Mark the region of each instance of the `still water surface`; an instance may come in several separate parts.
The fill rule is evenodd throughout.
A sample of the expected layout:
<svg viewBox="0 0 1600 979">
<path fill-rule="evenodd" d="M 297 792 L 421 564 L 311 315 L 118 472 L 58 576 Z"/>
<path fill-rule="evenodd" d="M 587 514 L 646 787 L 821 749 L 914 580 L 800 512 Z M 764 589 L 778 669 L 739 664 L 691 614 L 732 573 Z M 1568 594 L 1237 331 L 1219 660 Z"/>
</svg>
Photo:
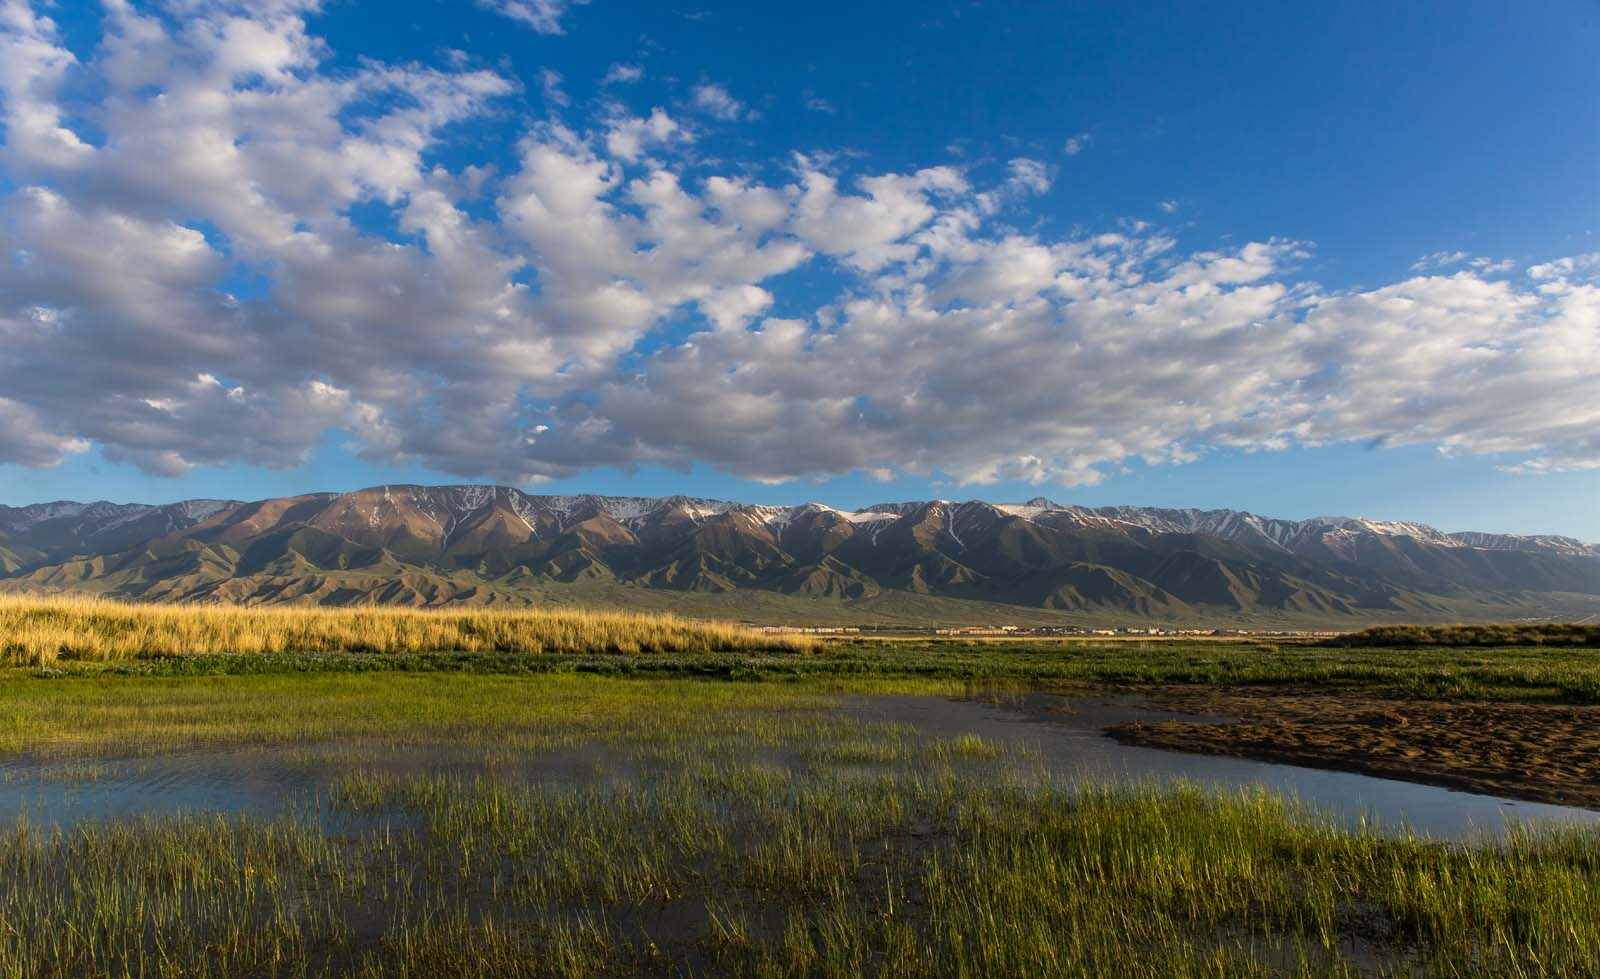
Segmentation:
<svg viewBox="0 0 1600 979">
<path fill-rule="evenodd" d="M 1296 799 L 1342 824 L 1354 827 L 1364 820 L 1390 832 L 1414 831 L 1441 839 L 1501 834 L 1509 821 L 1600 825 L 1600 811 L 1517 801 L 1401 781 L 1242 759 L 1199 755 L 1121 744 L 1103 735 L 1106 726 L 1128 722 L 1196 718 L 1150 707 L 1133 698 L 1075 697 L 1030 693 L 963 700 L 918 696 L 862 696 L 846 698 L 836 712 L 843 717 L 871 724 L 894 724 L 927 742 L 970 734 L 1027 750 L 1049 775 L 1068 780 L 1186 781 L 1226 789 L 1258 786 Z M 24 818 L 35 827 L 69 826 L 86 820 L 199 812 L 277 814 L 297 803 L 313 802 L 347 767 L 381 768 L 404 773 L 474 773 L 483 771 L 482 750 L 448 745 L 387 747 L 374 757 L 372 745 L 352 754 L 351 746 L 336 744 L 189 752 L 156 758 L 62 763 L 0 762 L 0 827 Z M 515 770 L 530 781 L 571 785 L 642 778 L 647 774 L 624 754 L 597 744 L 555 756 L 530 758 Z M 346 754 L 359 761 L 340 763 Z"/>
<path fill-rule="evenodd" d="M 1258 786 L 1295 799 L 1349 827 L 1364 820 L 1390 832 L 1412 831 L 1444 839 L 1503 833 L 1508 821 L 1600 825 L 1600 811 L 1502 798 L 1384 778 L 1245 759 L 1203 755 L 1122 744 L 1102 734 L 1107 726 L 1135 721 L 1198 720 L 1194 715 L 1154 709 L 1133 698 L 1078 698 L 1032 693 L 992 701 L 950 701 L 928 697 L 876 697 L 853 700 L 845 709 L 865 720 L 890 720 L 911 724 L 930 737 L 948 737 L 970 732 L 999 741 L 1020 741 L 1038 746 L 1051 773 L 1064 777 L 1096 780 L 1123 779 L 1164 782 L 1185 781 L 1227 789 Z"/>
</svg>

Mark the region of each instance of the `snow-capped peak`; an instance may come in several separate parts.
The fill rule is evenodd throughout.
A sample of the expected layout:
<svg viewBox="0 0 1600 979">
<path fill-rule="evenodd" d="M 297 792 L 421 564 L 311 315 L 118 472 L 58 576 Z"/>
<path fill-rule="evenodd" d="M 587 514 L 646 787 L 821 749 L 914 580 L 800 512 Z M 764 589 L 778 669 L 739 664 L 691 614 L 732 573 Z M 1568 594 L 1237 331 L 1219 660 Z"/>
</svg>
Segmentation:
<svg viewBox="0 0 1600 979">
<path fill-rule="evenodd" d="M 1333 552 L 1342 556 L 1372 537 L 1413 540 L 1437 547 L 1527 551 L 1571 556 L 1600 557 L 1600 546 L 1557 535 L 1524 536 L 1481 532 L 1446 533 L 1424 523 L 1335 516 L 1296 520 L 1275 519 L 1240 510 L 1117 506 L 1091 508 L 1062 503 L 1040 496 L 1018 503 L 955 503 L 944 499 L 883 503 L 848 511 L 815 501 L 791 506 L 757 505 L 686 496 L 650 497 L 528 494 L 514 488 L 479 485 L 383 486 L 346 495 L 349 505 L 341 519 L 377 526 L 397 510 L 409 508 L 436 524 L 447 537 L 476 513 L 490 506 L 505 507 L 536 537 L 542 524 L 563 528 L 600 512 L 635 531 L 666 515 L 684 515 L 696 523 L 732 513 L 779 533 L 801 515 L 830 513 L 856 525 L 875 524 L 874 530 L 909 515 L 939 513 L 957 539 L 989 514 L 1021 519 L 1060 530 L 1087 530 L 1138 535 L 1201 535 L 1298 554 Z M 173 529 L 201 522 L 234 505 L 231 501 L 198 499 L 167 506 L 60 501 L 17 507 L 0 506 L 0 532 L 22 533 L 46 521 L 73 517 L 86 523 L 78 534 L 97 534 L 159 512 Z"/>
</svg>

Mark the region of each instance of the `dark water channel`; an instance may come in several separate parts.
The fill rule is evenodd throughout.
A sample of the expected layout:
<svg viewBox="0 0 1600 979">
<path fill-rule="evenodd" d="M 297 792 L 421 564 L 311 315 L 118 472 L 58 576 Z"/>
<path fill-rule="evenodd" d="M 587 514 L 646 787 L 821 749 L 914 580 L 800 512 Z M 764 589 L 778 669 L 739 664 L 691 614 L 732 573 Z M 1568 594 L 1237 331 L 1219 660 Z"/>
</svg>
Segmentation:
<svg viewBox="0 0 1600 979">
<path fill-rule="evenodd" d="M 1503 833 L 1508 821 L 1600 825 L 1600 811 L 1512 800 L 1395 780 L 1242 759 L 1199 755 L 1120 744 L 1101 733 L 1111 724 L 1197 718 L 1150 707 L 1133 698 L 1065 697 L 1038 692 L 964 700 L 919 696 L 860 696 L 846 698 L 836 712 L 839 717 L 871 724 L 894 724 L 926 743 L 970 735 L 1026 751 L 1050 776 L 1070 780 L 1185 781 L 1226 790 L 1257 786 L 1295 799 L 1347 826 L 1371 821 L 1386 831 L 1412 830 L 1441 839 Z M 337 743 L 305 746 L 259 746 L 221 751 L 192 751 L 163 757 L 62 762 L 0 762 L 0 827 L 23 820 L 40 829 L 143 814 L 213 813 L 276 815 L 293 806 L 313 803 L 344 771 L 380 769 L 402 774 L 476 774 L 486 771 L 483 748 L 441 744 L 421 747 Z M 575 785 L 636 780 L 648 776 L 626 748 L 595 744 L 494 768 L 531 782 Z"/>
</svg>

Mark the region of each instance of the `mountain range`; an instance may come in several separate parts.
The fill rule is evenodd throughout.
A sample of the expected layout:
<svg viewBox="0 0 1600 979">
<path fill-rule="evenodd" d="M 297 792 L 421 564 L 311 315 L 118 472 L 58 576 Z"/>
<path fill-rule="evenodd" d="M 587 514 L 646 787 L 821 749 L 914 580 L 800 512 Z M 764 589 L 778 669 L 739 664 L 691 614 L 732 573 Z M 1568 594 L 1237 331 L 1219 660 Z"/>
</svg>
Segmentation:
<svg viewBox="0 0 1600 979">
<path fill-rule="evenodd" d="M 415 606 L 580 603 L 666 608 L 764 621 L 966 620 L 1223 622 L 1578 617 L 1600 614 L 1600 547 L 1566 537 L 1442 532 L 1426 525 L 1350 518 L 1273 519 L 1238 511 L 1065 505 L 1041 498 L 1017 504 L 935 501 L 888 503 L 848 512 L 815 503 L 782 508 L 685 497 L 540 496 L 502 486 L 393 486 L 254 501 L 193 500 L 167 505 L 62 502 L 0 508 L 0 591 L 82 591 L 143 600 L 254 603 L 394 604 Z"/>
</svg>

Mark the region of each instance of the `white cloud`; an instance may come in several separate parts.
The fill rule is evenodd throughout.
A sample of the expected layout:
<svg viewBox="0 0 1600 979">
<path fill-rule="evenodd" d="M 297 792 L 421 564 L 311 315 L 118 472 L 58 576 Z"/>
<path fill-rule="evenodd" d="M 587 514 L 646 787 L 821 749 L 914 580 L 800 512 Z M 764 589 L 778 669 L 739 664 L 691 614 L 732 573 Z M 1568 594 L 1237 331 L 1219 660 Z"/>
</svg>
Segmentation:
<svg viewBox="0 0 1600 979">
<path fill-rule="evenodd" d="M 1180 204 L 1175 200 L 1168 200 L 1159 201 L 1159 206 L 1162 211 L 1167 214 L 1174 214 L 1179 210 Z"/>
<path fill-rule="evenodd" d="M 731 95 L 724 86 L 708 82 L 695 86 L 692 93 L 694 106 L 701 111 L 723 121 L 737 121 L 756 117 L 756 113 L 743 103 Z"/>
<path fill-rule="evenodd" d="M 793 471 L 840 471 L 891 463 L 914 474 L 942 470 L 967 483 L 1019 478 L 1082 484 L 1133 458 L 1155 463 L 1187 461 L 1207 445 L 1265 448 L 1348 440 L 1434 444 L 1455 452 L 1538 453 L 1529 466 L 1573 468 L 1595 460 L 1600 403 L 1584 393 L 1600 360 L 1593 331 L 1594 295 L 1554 308 L 1526 292 L 1472 278 L 1420 279 L 1363 294 L 1308 296 L 1275 281 L 1296 253 L 1292 246 L 1268 245 L 1198 256 L 1170 265 L 1132 260 L 1142 245 L 1126 239 L 1033 254 L 1034 242 L 993 242 L 968 269 L 1004 269 L 946 305 L 917 290 L 849 302 L 838 327 L 823 334 L 773 320 L 759 332 L 711 336 L 657 355 L 635 383 L 605 385 L 592 409 L 611 420 L 606 432 L 739 470 L 793 458 Z M 1050 271 L 1082 297 L 1064 302 L 1050 284 Z M 713 418 L 715 405 L 738 406 L 728 423 Z"/>
<path fill-rule="evenodd" d="M 1532 266 L 1528 269 L 1528 275 L 1534 280 L 1564 280 L 1576 274 L 1593 274 L 1600 271 L 1600 252 L 1594 252 L 1558 259 L 1553 261 Z"/>
<path fill-rule="evenodd" d="M 73 167 L 92 154 L 92 149 L 65 122 L 56 97 L 69 72 L 77 63 L 76 56 L 55 42 L 55 23 L 24 4 L 11 1 L 0 12 L 7 39 L 7 57 L 0 61 L 0 91 L 7 105 L 6 148 L 10 156 L 41 161 L 66 170 Z"/>
<path fill-rule="evenodd" d="M 89 445 L 160 474 L 237 461 L 292 467 L 335 427 L 372 459 L 414 459 L 447 473 L 527 482 L 607 464 L 698 462 L 772 481 L 858 470 L 876 479 L 940 472 L 957 481 L 1092 482 L 1133 460 L 1176 465 L 1223 446 L 1257 451 L 1352 440 L 1483 454 L 1519 473 L 1600 466 L 1600 254 L 1551 259 L 1518 276 L 1506 262 L 1441 252 L 1395 283 L 1333 292 L 1299 277 L 1307 246 L 1274 240 L 1193 251 L 1142 223 L 1062 236 L 1031 232 L 1030 201 L 1050 188 L 1050 166 L 1019 156 L 992 180 L 979 165 L 886 171 L 854 158 L 793 157 L 784 178 L 770 162 L 687 160 L 688 129 L 659 107 L 643 118 L 608 104 L 521 131 L 511 164 L 437 162 L 473 156 L 475 143 L 452 144 L 455 123 L 485 114 L 518 87 L 494 72 L 335 61 L 292 2 L 252 17 L 241 6 L 186 0 L 186 24 L 111 4 L 99 42 L 80 64 L 29 6 L 0 0 L 4 194 L 0 204 L 0 460 L 45 466 Z M 95 119 L 93 143 L 72 132 L 76 119 Z"/>
<path fill-rule="evenodd" d="M 1077 156 L 1088 148 L 1092 141 L 1092 134 L 1088 132 L 1081 132 L 1068 137 L 1064 142 L 1063 151 L 1067 156 Z"/>
<path fill-rule="evenodd" d="M 927 224 L 939 213 L 933 199 L 939 195 L 966 191 L 966 182 L 957 170 L 946 167 L 927 168 L 910 175 L 888 174 L 862 178 L 857 182 L 865 195 L 840 194 L 837 179 L 803 158 L 799 162 L 802 183 L 788 191 L 795 200 L 794 228 L 799 235 L 826 254 L 837 256 L 862 269 L 875 270 L 893 261 L 911 258 L 917 247 L 904 239 Z"/>
<path fill-rule="evenodd" d="M 1439 251 L 1424 256 L 1410 266 L 1410 270 L 1414 272 L 1432 271 L 1447 268 L 1467 262 L 1471 257 L 1469 253 L 1464 251 Z"/>
<path fill-rule="evenodd" d="M 560 73 L 552 69 L 546 68 L 539 73 L 541 85 L 546 101 L 557 107 L 565 107 L 570 105 L 570 99 L 562 87 L 563 77 Z"/>
<path fill-rule="evenodd" d="M 1488 275 L 1510 272 L 1518 266 L 1514 260 L 1504 259 L 1498 260 L 1480 256 L 1476 257 L 1465 251 L 1435 251 L 1424 256 L 1409 267 L 1412 272 L 1436 272 L 1455 267 L 1465 267 L 1473 269 L 1479 274 Z"/>
<path fill-rule="evenodd" d="M 1007 184 L 1016 188 L 1038 194 L 1046 193 L 1050 189 L 1051 179 L 1048 166 L 1038 161 L 1025 158 L 1017 158 L 1010 161 L 1008 168 Z"/>
<path fill-rule="evenodd" d="M 610 66 L 602 80 L 602 85 L 623 84 L 631 84 L 643 79 L 643 70 L 639 65 L 624 63 L 617 63 Z"/>
<path fill-rule="evenodd" d="M 694 137 L 658 106 L 648 117 L 641 118 L 621 114 L 612 119 L 606 131 L 605 140 L 607 151 L 611 156 L 629 163 L 636 162 L 648 148 L 667 146 L 674 142 L 690 142 Z"/>
<path fill-rule="evenodd" d="M 570 8 L 586 4 L 590 0 L 477 0 L 479 6 L 492 10 L 527 26 L 540 34 L 559 35 L 565 33 L 562 20 Z"/>
</svg>

